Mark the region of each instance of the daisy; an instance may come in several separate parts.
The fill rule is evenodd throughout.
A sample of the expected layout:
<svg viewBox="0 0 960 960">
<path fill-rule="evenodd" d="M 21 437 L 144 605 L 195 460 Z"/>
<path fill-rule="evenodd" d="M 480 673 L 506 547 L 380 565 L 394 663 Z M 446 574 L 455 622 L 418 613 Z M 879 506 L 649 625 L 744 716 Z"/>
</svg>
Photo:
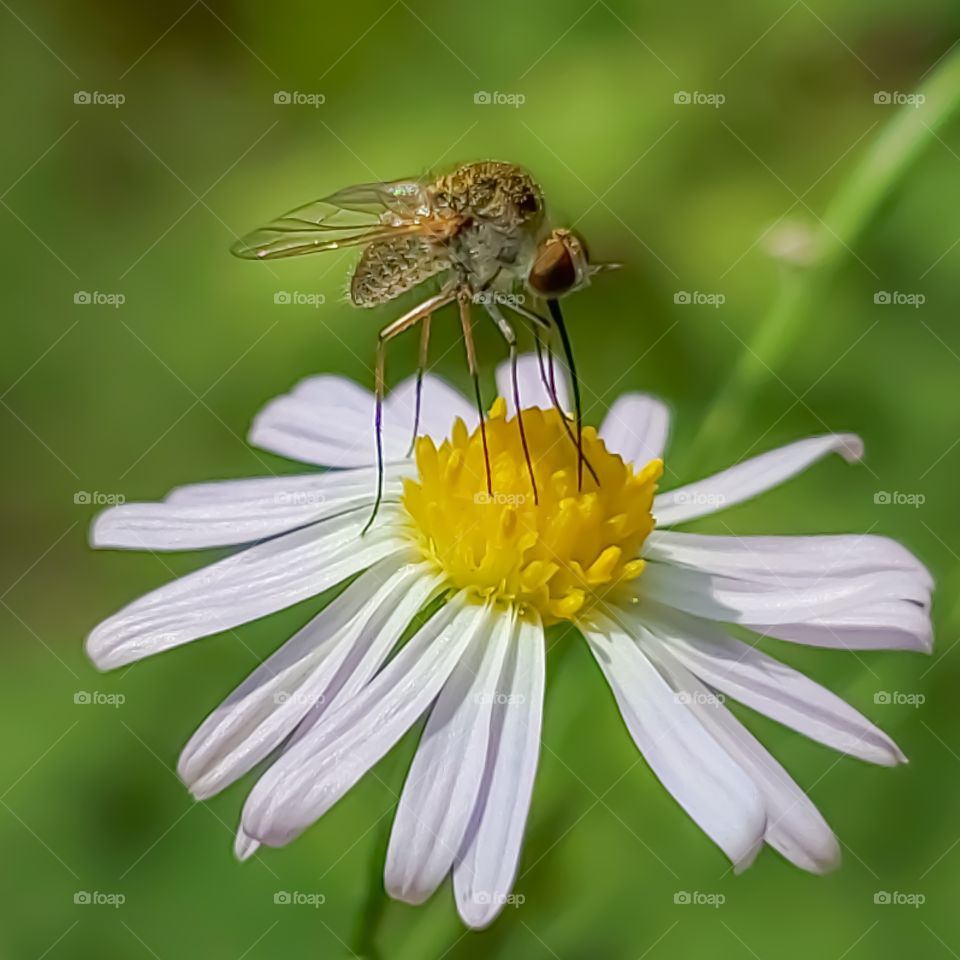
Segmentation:
<svg viewBox="0 0 960 960">
<path fill-rule="evenodd" d="M 412 380 L 389 395 L 384 414 L 385 500 L 376 520 L 363 537 L 375 493 L 371 394 L 337 376 L 312 377 L 266 407 L 254 423 L 250 441 L 268 450 L 334 471 L 198 484 L 175 489 L 162 503 L 117 505 L 95 519 L 94 546 L 154 551 L 239 546 L 242 550 L 139 598 L 91 632 L 86 649 L 98 668 L 114 668 L 267 615 L 353 578 L 339 596 L 251 674 L 201 725 L 180 756 L 179 773 L 196 798 L 208 798 L 269 759 L 245 804 L 235 852 L 245 859 L 261 844 L 284 845 L 314 823 L 426 713 L 428 718 L 399 801 L 387 855 L 384 882 L 391 897 L 423 903 L 451 872 L 457 907 L 466 925 L 488 925 L 511 897 L 538 759 L 544 691 L 546 626 L 566 621 L 577 625 L 606 678 L 627 728 L 654 774 L 739 871 L 749 865 L 765 843 L 802 869 L 825 873 L 840 859 L 836 838 L 808 797 L 722 702 L 727 696 L 838 751 L 884 766 L 906 759 L 892 740 L 852 707 L 818 684 L 726 630 L 725 623 L 783 641 L 849 650 L 898 649 L 929 651 L 931 578 L 923 565 L 898 543 L 879 536 L 710 536 L 674 531 L 676 525 L 717 512 L 776 486 L 833 451 L 852 462 L 863 455 L 860 439 L 850 434 L 815 436 L 762 454 L 698 482 L 657 494 L 668 429 L 667 408 L 654 398 L 632 393 L 617 399 L 598 431 L 586 427 L 582 441 L 591 472 L 577 491 L 577 450 L 542 384 L 536 359 L 523 357 L 519 369 L 524 426 L 539 494 L 534 498 L 513 408 L 498 398 L 485 425 L 494 485 L 488 494 L 479 424 L 469 402 L 436 377 L 425 378 L 422 428 L 413 460 L 406 455 L 415 394 Z M 501 396 L 511 395 L 509 367 L 496 374 Z M 410 635 L 410 625 L 428 606 L 433 613 Z"/>
</svg>

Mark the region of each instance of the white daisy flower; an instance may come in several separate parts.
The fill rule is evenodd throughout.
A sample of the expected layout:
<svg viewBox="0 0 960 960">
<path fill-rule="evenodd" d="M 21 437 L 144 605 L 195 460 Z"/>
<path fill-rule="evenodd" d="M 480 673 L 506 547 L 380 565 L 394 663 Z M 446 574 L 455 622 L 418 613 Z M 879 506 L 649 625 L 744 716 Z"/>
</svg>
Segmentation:
<svg viewBox="0 0 960 960">
<path fill-rule="evenodd" d="M 577 492 L 577 451 L 542 385 L 536 359 L 523 357 L 519 371 L 525 428 L 539 493 L 535 504 L 513 410 L 499 399 L 486 425 L 494 492 L 488 495 L 478 418 L 468 401 L 435 377 L 427 376 L 415 462 L 406 457 L 415 391 L 410 381 L 389 395 L 384 416 L 385 503 L 364 537 L 375 490 L 371 394 L 339 376 L 313 377 L 268 405 L 255 421 L 250 440 L 267 450 L 336 471 L 200 484 L 175 489 L 162 503 L 119 505 L 98 516 L 91 535 L 95 546 L 159 551 L 243 545 L 243 550 L 149 593 L 96 627 L 86 650 L 99 668 L 111 669 L 261 617 L 356 577 L 340 595 L 258 668 L 203 723 L 183 750 L 178 771 L 196 798 L 212 796 L 268 758 L 272 760 L 246 799 L 236 850 L 245 859 L 262 843 L 282 846 L 303 832 L 349 790 L 425 713 L 429 716 L 399 802 L 386 859 L 385 888 L 394 898 L 420 904 L 452 873 L 458 911 L 471 928 L 488 925 L 511 896 L 538 759 L 544 691 L 545 626 L 567 620 L 579 627 L 609 684 L 627 727 L 654 774 L 739 870 L 749 865 L 764 842 L 805 871 L 825 872 L 839 861 L 839 847 L 825 820 L 787 773 L 721 702 L 727 696 L 843 753 L 886 766 L 905 761 L 894 742 L 851 706 L 808 678 L 727 632 L 724 623 L 794 643 L 851 650 L 890 649 L 929 651 L 931 577 L 921 563 L 893 540 L 875 536 L 708 536 L 673 531 L 674 526 L 740 503 L 787 480 L 833 451 L 856 461 L 863 449 L 856 435 L 815 436 L 763 454 L 700 481 L 657 495 L 669 417 L 662 402 L 636 393 L 618 398 L 598 431 L 584 429 L 584 453 L 600 484 L 588 474 Z M 438 609 L 404 642 L 411 621 L 433 601 Z M 508 367 L 497 376 L 501 395 L 511 395 Z"/>
</svg>

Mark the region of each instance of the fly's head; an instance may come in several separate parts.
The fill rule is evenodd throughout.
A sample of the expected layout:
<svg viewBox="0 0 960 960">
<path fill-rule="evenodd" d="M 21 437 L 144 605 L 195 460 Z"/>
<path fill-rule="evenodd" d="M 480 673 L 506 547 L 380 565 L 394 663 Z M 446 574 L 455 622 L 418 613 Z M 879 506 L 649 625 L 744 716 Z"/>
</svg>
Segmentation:
<svg viewBox="0 0 960 960">
<path fill-rule="evenodd" d="M 545 299 L 556 299 L 588 285 L 590 277 L 596 268 L 591 267 L 584 244 L 576 234 L 567 229 L 554 229 L 539 244 L 527 277 L 527 285 L 534 294 Z"/>
</svg>

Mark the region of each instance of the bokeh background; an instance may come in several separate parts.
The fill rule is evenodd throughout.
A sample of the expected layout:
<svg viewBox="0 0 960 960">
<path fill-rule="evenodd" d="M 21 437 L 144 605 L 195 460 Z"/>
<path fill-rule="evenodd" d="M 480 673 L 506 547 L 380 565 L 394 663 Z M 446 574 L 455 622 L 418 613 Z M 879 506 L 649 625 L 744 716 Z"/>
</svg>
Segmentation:
<svg viewBox="0 0 960 960">
<path fill-rule="evenodd" d="M 803 318 L 800 333 L 723 430 L 694 442 L 700 423 L 779 296 L 789 260 L 803 259 L 807 234 L 898 109 L 875 95 L 920 90 L 960 35 L 960 10 L 950 0 L 664 4 L 623 0 L 461 3 L 361 0 L 338 4 L 182 1 L 165 4 L 2 0 L 0 8 L 4 148 L 0 153 L 3 342 L 0 351 L 0 428 L 3 432 L 0 712 L 0 954 L 10 958 L 347 957 L 416 736 L 411 736 L 297 844 L 238 865 L 230 850 L 245 783 L 204 805 L 193 803 L 172 772 L 179 749 L 200 720 L 251 668 L 323 604 L 323 599 L 104 677 L 83 658 L 82 638 L 99 619 L 205 557 L 92 554 L 85 533 L 99 501 L 153 499 L 183 481 L 297 470 L 244 444 L 257 408 L 304 376 L 326 369 L 370 383 L 375 329 L 394 313 L 354 311 L 343 299 L 351 252 L 261 266 L 229 257 L 232 239 L 283 210 L 352 182 L 412 175 L 490 156 L 525 164 L 542 182 L 557 223 L 576 223 L 596 257 L 624 264 L 570 301 L 567 311 L 593 419 L 625 388 L 659 393 L 677 414 L 666 476 L 677 483 L 794 438 L 831 429 L 860 431 L 869 451 L 863 466 L 827 462 L 768 496 L 725 513 L 722 523 L 744 533 L 869 531 L 899 537 L 930 566 L 939 582 L 935 655 L 805 650 L 771 642 L 767 647 L 841 693 L 896 736 L 912 763 L 893 771 L 842 758 L 752 714 L 745 719 L 815 798 L 844 844 L 844 867 L 825 879 L 801 874 L 769 852 L 738 878 L 637 759 L 599 674 L 575 635 L 552 638 L 574 647 L 552 670 L 542 759 L 517 891 L 526 899 L 483 933 L 463 933 L 447 886 L 424 908 L 386 907 L 378 941 L 389 958 L 527 957 L 950 957 L 960 953 L 956 903 L 960 883 L 957 535 L 960 211 L 960 129 L 948 123 L 931 133 Z M 466 387 L 453 317 L 435 323 L 435 370 Z M 486 382 L 504 349 L 493 330 L 480 330 Z M 414 337 L 391 353 L 391 382 L 413 370 Z M 321 907 L 274 903 L 279 891 L 324 895 Z M 723 896 L 722 906 L 675 904 L 682 891 Z M 279 91 L 325 98 L 322 104 L 274 102 Z M 875 904 L 878 892 L 901 893 L 922 905 Z M 124 903 L 75 903 L 82 892 Z"/>
</svg>

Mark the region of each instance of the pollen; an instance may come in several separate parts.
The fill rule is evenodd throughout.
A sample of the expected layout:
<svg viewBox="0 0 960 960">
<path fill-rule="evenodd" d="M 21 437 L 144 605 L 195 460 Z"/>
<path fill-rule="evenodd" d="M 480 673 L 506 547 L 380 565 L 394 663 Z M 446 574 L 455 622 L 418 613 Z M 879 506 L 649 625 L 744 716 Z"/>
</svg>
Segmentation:
<svg viewBox="0 0 960 960">
<path fill-rule="evenodd" d="M 486 423 L 492 491 L 488 493 L 482 435 L 479 427 L 471 433 L 460 419 L 456 421 L 450 438 L 437 447 L 428 436 L 416 440 L 417 477 L 405 480 L 403 500 L 418 545 L 426 559 L 438 566 L 452 586 L 484 599 L 536 610 L 546 624 L 576 619 L 619 586 L 640 576 L 645 565 L 639 550 L 654 526 L 651 508 L 663 461 L 654 460 L 637 470 L 607 449 L 592 426 L 583 429 L 583 451 L 590 468 L 583 471 L 582 488 L 578 488 L 578 450 L 558 410 L 525 409 L 522 417 L 536 488 L 535 495 L 516 417 L 508 417 L 504 399 L 496 399 Z"/>
</svg>

